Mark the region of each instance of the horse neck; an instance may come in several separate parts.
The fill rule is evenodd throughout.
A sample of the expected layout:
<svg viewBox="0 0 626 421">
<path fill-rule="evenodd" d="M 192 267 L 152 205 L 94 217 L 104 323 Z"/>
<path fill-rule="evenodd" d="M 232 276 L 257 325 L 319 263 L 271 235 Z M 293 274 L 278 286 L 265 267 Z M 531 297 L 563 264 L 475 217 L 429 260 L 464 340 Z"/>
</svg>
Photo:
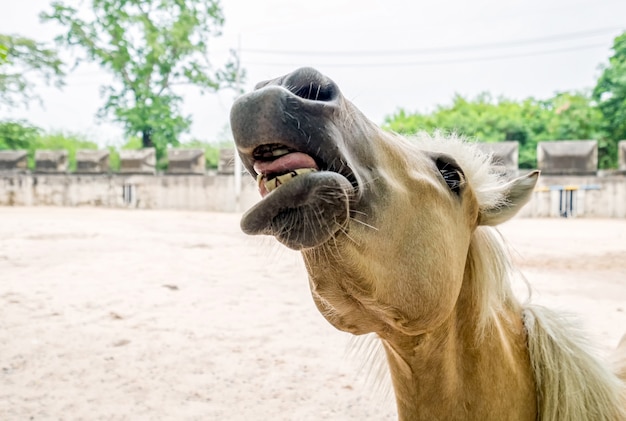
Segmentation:
<svg viewBox="0 0 626 421">
<path fill-rule="evenodd" d="M 394 388 L 400 420 L 454 420 L 469 419 L 492 420 L 536 420 L 536 391 L 526 343 L 520 308 L 509 308 L 494 315 L 482 335 L 476 329 L 479 313 L 474 307 L 471 290 L 464 287 L 454 313 L 444 324 L 433 331 L 416 337 L 411 337 L 392 333 L 381 337 L 387 356 Z"/>
</svg>

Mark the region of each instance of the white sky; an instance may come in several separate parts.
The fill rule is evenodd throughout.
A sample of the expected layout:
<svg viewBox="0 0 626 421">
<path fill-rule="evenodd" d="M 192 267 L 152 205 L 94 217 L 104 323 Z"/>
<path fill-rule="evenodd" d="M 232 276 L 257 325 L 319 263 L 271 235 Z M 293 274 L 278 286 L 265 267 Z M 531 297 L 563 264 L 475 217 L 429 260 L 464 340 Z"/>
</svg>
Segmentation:
<svg viewBox="0 0 626 421">
<path fill-rule="evenodd" d="M 222 0 L 226 21 L 222 36 L 211 45 L 211 56 L 217 65 L 225 59 L 228 49 L 241 47 L 242 64 L 247 72 L 246 91 L 259 81 L 279 76 L 302 66 L 316 67 L 337 82 L 345 95 L 377 124 L 401 107 L 411 111 L 429 111 L 439 104 L 449 104 L 455 93 L 472 96 L 485 91 L 515 99 L 530 97 L 548 98 L 558 91 L 592 88 L 600 73 L 599 64 L 607 62 L 614 37 L 626 30 L 626 0 L 464 0 Z M 122 130 L 117 124 L 97 122 L 95 114 L 104 101 L 99 94 L 100 86 L 111 82 L 111 77 L 94 65 L 83 64 L 69 74 L 63 91 L 41 85 L 37 90 L 44 103 L 43 108 L 34 103 L 27 109 L 0 110 L 0 118 L 24 118 L 43 128 L 83 133 L 101 143 L 122 144 Z M 216 140 L 224 130 L 234 95 L 232 91 L 201 96 L 192 89 L 182 90 L 185 112 L 191 114 L 194 122 L 189 136 L 209 141 Z M 40 24 L 37 14 L 49 8 L 50 0 L 0 0 L 0 33 L 17 34 L 48 42 L 60 31 L 53 24 Z M 258 53 L 253 50 L 267 50 L 284 52 L 280 54 Z M 533 43 L 517 43 L 525 40 L 539 40 Z M 485 44 L 500 44 L 486 49 Z"/>
</svg>

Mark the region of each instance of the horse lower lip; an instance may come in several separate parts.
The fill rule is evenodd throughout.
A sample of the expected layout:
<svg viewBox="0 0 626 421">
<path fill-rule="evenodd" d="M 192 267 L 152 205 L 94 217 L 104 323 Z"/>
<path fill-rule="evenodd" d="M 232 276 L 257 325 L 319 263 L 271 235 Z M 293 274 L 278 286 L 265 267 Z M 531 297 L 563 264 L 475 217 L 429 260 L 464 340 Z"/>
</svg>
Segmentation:
<svg viewBox="0 0 626 421">
<path fill-rule="evenodd" d="M 354 190 L 350 182 L 338 173 L 322 171 L 294 177 L 287 185 L 277 189 L 263 199 L 244 214 L 241 221 L 241 229 L 248 234 L 272 235 L 288 247 L 298 250 L 317 246 L 327 241 L 348 217 L 349 213 L 349 203 L 354 194 Z M 301 224 L 311 219 L 321 224 Z M 323 220 L 318 219 L 320 214 L 324 214 L 328 218 Z"/>
</svg>

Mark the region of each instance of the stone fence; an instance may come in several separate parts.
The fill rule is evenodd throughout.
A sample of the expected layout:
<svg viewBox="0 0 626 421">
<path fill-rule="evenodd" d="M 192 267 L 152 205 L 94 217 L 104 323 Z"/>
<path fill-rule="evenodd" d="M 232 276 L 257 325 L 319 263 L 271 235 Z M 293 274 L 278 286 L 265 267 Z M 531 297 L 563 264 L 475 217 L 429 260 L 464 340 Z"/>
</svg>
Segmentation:
<svg viewBox="0 0 626 421">
<path fill-rule="evenodd" d="M 573 141 L 555 141 L 539 142 L 537 148 L 537 162 L 541 175 L 533 199 L 521 212 L 521 216 L 532 217 L 593 217 L 626 218 L 626 141 L 619 141 L 618 146 L 618 171 L 598 171 L 598 146 L 596 140 L 575 140 Z M 479 143 L 479 148 L 492 155 L 493 162 L 510 178 L 525 171 L 518 168 L 518 142 Z"/>
<path fill-rule="evenodd" d="M 228 212 L 246 210 L 259 199 L 254 180 L 244 175 L 241 189 L 235 189 L 234 159 L 233 150 L 224 150 L 220 156 L 218 171 L 212 174 L 205 172 L 204 153 L 200 150 L 173 149 L 168 151 L 169 167 L 164 174 L 156 174 L 154 149 L 134 151 L 122 151 L 120 173 L 110 173 L 107 151 L 80 151 L 77 155 L 77 171 L 71 174 L 67 172 L 67 153 L 63 151 L 40 151 L 35 155 L 36 167 L 34 172 L 27 171 L 25 151 L 0 151 L 0 206 L 99 206 L 115 208 L 178 209 Z M 538 146 L 538 167 L 543 172 L 532 201 L 520 214 L 526 217 L 595 217 L 626 218 L 626 141 L 619 142 L 619 169 L 615 171 L 597 171 L 597 143 L 593 141 L 559 141 L 555 142 L 540 142 Z M 492 155 L 494 163 L 508 176 L 514 176 L 526 170 L 518 170 L 518 142 L 480 143 L 480 148 Z"/>
<path fill-rule="evenodd" d="M 206 174 L 205 152 L 201 149 L 167 149 L 168 167 L 165 172 L 171 174 Z M 141 174 L 152 175 L 156 174 L 156 151 L 153 147 L 136 150 L 120 150 L 120 174 Z M 79 150 L 76 154 L 76 174 L 103 174 L 111 172 L 109 161 L 110 152 L 106 150 Z M 59 174 L 68 173 L 68 152 L 64 150 L 36 150 L 34 173 Z M 27 170 L 27 151 L 21 150 L 15 150 L 4 151 L 0 150 L 0 171 L 13 171 L 22 172 Z M 232 174 L 234 170 L 234 149 L 221 149 L 218 167 L 218 173 L 225 174 Z"/>
<path fill-rule="evenodd" d="M 27 151 L 0 151 L 0 205 L 31 206 L 99 206 L 116 208 L 125 207 L 152 209 L 181 209 L 232 212 L 246 209 L 259 199 L 255 183 L 245 177 L 240 189 L 235 190 L 234 153 L 232 149 L 221 150 L 218 171 L 207 172 L 204 151 L 200 149 L 168 149 L 168 169 L 162 174 L 156 174 L 156 152 L 153 147 L 137 150 L 120 150 L 120 167 L 117 173 L 110 170 L 108 150 L 81 150 L 76 153 L 76 172 L 68 173 L 68 152 L 63 150 L 39 150 L 35 152 L 35 171 L 27 171 Z"/>
<path fill-rule="evenodd" d="M 235 175 L 199 175 L 83 174 L 0 173 L 0 206 L 64 206 L 68 207 L 87 206 L 97 206 L 113 208 L 166 209 L 211 211 L 220 212 L 244 211 L 257 201 L 259 197 L 254 181 L 249 177 L 243 177 L 242 189 L 239 198 L 235 197 Z"/>
<path fill-rule="evenodd" d="M 626 218 L 626 175 L 617 173 L 603 173 L 599 175 L 541 175 L 532 200 L 521 212 L 519 216 L 528 217 L 583 217 L 606 218 Z"/>
</svg>

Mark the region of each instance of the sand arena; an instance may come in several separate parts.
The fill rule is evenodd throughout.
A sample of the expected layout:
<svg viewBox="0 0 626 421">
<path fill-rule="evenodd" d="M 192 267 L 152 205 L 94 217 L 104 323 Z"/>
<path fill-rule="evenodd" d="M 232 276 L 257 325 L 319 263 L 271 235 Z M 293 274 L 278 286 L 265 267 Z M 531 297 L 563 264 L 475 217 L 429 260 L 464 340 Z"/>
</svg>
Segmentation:
<svg viewBox="0 0 626 421">
<path fill-rule="evenodd" d="M 300 257 L 268 238 L 245 237 L 239 230 L 239 215 L 195 212 L 110 210 L 93 208 L 0 207 L 0 417 L 4 420 L 49 419 L 122 420 L 162 419 L 167 420 L 323 420 L 395 420 L 395 402 L 367 380 L 369 370 L 360 368 L 364 359 L 347 351 L 350 335 L 332 329 L 313 306 Z M 578 314 L 603 353 L 615 346 L 626 329 L 626 219 L 528 219 L 518 218 L 500 227 L 512 248 L 517 262 L 533 288 L 533 301 Z M 521 282 L 515 289 L 524 298 L 527 288 Z"/>
</svg>

